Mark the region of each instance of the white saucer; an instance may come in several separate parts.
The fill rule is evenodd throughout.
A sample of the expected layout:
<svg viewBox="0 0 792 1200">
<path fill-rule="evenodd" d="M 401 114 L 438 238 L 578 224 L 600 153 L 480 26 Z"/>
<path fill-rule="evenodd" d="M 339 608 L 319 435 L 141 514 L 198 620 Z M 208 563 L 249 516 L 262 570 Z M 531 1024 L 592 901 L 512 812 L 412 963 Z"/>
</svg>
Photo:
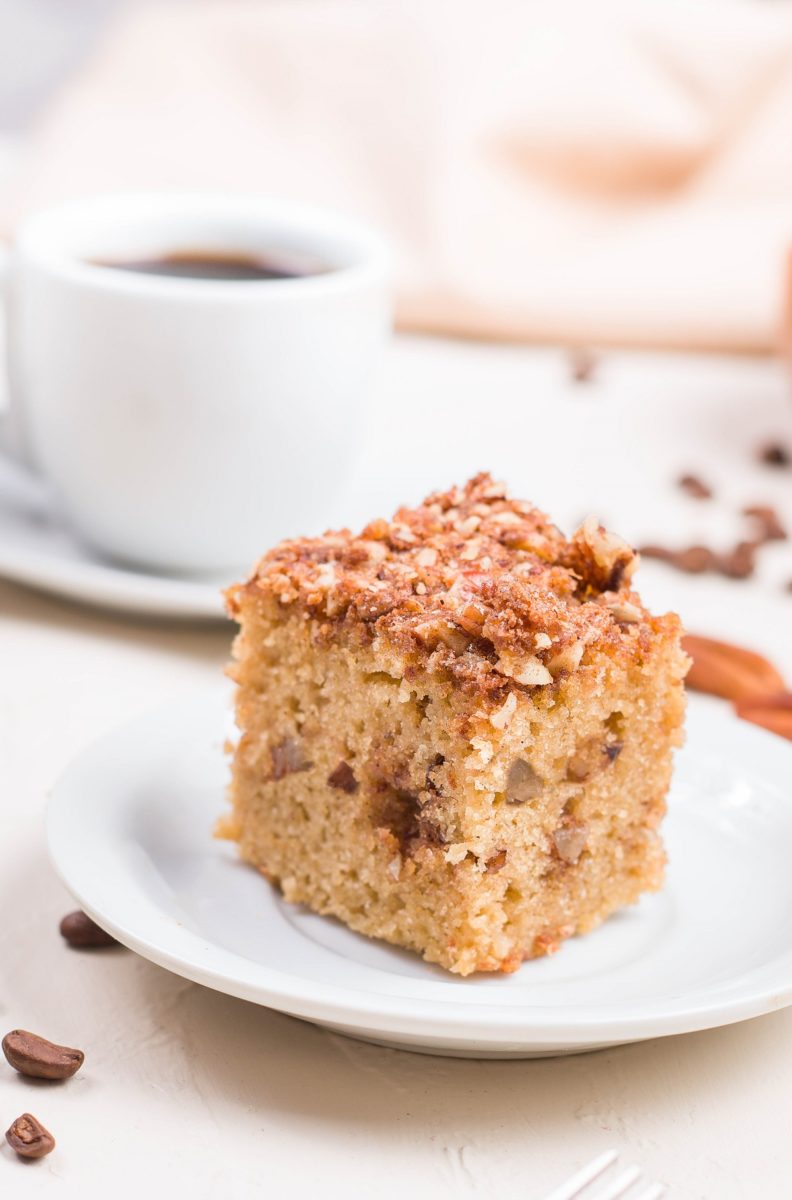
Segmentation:
<svg viewBox="0 0 792 1200">
<path fill-rule="evenodd" d="M 221 589 L 231 581 L 231 577 L 197 580 L 151 574 L 124 568 L 92 555 L 54 514 L 46 490 L 0 455 L 0 577 L 71 599 L 116 610 L 154 616 L 193 619 L 225 619 Z"/>
<path fill-rule="evenodd" d="M 81 906 L 125 944 L 151 960 L 201 984 L 361 1038 L 412 1050 L 477 1057 L 521 1057 L 565 1053 L 714 1027 L 772 1011 L 792 1002 L 792 877 L 788 865 L 792 820 L 788 783 L 792 769 L 792 745 L 739 721 L 716 702 L 694 699 L 690 709 L 688 744 L 679 759 L 665 831 L 671 860 L 666 887 L 586 937 L 569 941 L 555 957 L 526 963 L 515 975 L 458 979 L 404 951 L 358 936 L 336 922 L 285 904 L 258 873 L 238 862 L 232 847 L 211 837 L 212 824 L 222 809 L 227 768 L 221 748 L 228 726 L 228 695 L 218 691 L 189 697 L 177 708 L 159 709 L 106 737 L 76 760 L 55 788 L 48 815 L 49 848 L 56 869 Z"/>
</svg>

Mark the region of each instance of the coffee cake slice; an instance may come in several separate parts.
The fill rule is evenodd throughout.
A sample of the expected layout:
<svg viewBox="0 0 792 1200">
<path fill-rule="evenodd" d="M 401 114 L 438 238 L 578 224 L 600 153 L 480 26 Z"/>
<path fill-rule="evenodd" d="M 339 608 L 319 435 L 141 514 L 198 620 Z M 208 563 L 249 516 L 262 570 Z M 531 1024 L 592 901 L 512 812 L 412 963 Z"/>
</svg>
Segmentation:
<svg viewBox="0 0 792 1200">
<path fill-rule="evenodd" d="M 658 831 L 672 770 L 672 749 L 682 741 L 684 657 L 677 615 L 652 616 L 630 586 L 637 558 L 628 545 L 589 519 L 568 541 L 537 508 L 508 496 L 488 475 L 480 475 L 461 487 L 431 496 L 420 506 L 371 523 L 356 537 L 346 530 L 282 543 L 263 557 L 250 579 L 228 590 L 228 608 L 240 624 L 230 673 L 236 682 L 239 737 L 233 756 L 230 815 L 222 830 L 287 899 L 339 918 L 354 930 L 407 947 L 460 975 L 516 969 L 524 959 L 553 952 L 564 938 L 591 930 L 616 910 L 662 884 L 665 856 Z"/>
</svg>

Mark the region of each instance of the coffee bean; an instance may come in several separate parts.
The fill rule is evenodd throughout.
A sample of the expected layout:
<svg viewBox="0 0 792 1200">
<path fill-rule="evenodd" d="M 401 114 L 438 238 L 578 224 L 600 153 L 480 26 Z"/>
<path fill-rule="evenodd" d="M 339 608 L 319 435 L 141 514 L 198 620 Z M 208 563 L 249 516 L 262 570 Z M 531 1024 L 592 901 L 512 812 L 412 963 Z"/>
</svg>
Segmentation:
<svg viewBox="0 0 792 1200">
<path fill-rule="evenodd" d="M 714 569 L 717 565 L 717 557 L 711 549 L 702 545 L 696 545 L 678 550 L 670 549 L 657 545 L 644 545 L 640 547 L 640 552 L 644 557 L 657 559 L 687 573 L 698 574 Z"/>
<path fill-rule="evenodd" d="M 773 442 L 767 444 L 759 449 L 758 454 L 760 461 L 767 465 L 781 467 L 788 467 L 792 462 L 792 454 L 786 446 L 780 443 Z"/>
<path fill-rule="evenodd" d="M 571 347 L 568 353 L 568 362 L 571 378 L 576 383 L 588 383 L 594 379 L 599 360 L 597 355 L 589 348 L 584 346 Z"/>
<path fill-rule="evenodd" d="M 754 572 L 757 546 L 762 544 L 754 541 L 745 541 L 737 544 L 731 551 L 721 554 L 716 553 L 706 546 L 697 545 L 681 550 L 672 550 L 656 545 L 646 545 L 639 547 L 642 556 L 663 561 L 682 571 L 693 574 L 699 574 L 709 571 L 715 571 L 730 578 L 743 579 L 750 577 Z"/>
<path fill-rule="evenodd" d="M 668 560 L 673 565 L 688 573 L 698 574 L 711 569 L 715 563 L 716 557 L 710 548 L 702 545 L 694 545 L 678 552 Z"/>
<path fill-rule="evenodd" d="M 771 505 L 751 505 L 743 509 L 744 515 L 755 520 L 758 524 L 762 541 L 787 540 L 788 534 L 777 512 Z"/>
<path fill-rule="evenodd" d="M 692 474 L 687 474 L 682 476 L 678 480 L 678 486 L 694 499 L 706 499 L 711 498 L 713 494 L 711 488 L 703 481 L 698 477 Z"/>
<path fill-rule="evenodd" d="M 70 946 L 76 948 L 97 948 L 110 946 L 118 944 L 115 938 L 104 930 L 91 919 L 87 914 L 80 910 L 75 910 L 64 917 L 60 923 L 59 929 L 61 934 Z"/>
<path fill-rule="evenodd" d="M 739 542 L 730 553 L 717 556 L 716 570 L 730 578 L 741 579 L 747 578 L 754 574 L 755 566 L 756 542 Z"/>
<path fill-rule="evenodd" d="M 84 1055 L 82 1051 L 53 1043 L 39 1036 L 24 1030 L 13 1030 L 3 1038 L 2 1049 L 9 1064 L 23 1075 L 50 1080 L 64 1080 L 73 1076 L 82 1065 L 84 1060 Z"/>
<path fill-rule="evenodd" d="M 7 1142 L 16 1153 L 21 1157 L 29 1159 L 38 1159 L 50 1153 L 55 1147 L 55 1139 L 31 1113 L 24 1113 L 14 1121 L 5 1134 Z"/>
</svg>

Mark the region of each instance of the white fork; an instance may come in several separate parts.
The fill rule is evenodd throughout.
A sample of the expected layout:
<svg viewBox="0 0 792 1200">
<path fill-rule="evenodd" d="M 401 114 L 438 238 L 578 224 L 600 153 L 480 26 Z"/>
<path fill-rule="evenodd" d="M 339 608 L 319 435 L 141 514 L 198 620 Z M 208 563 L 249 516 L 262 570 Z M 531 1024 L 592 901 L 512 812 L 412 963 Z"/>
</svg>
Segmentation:
<svg viewBox="0 0 792 1200">
<path fill-rule="evenodd" d="M 607 1150 L 578 1171 L 564 1183 L 546 1196 L 544 1200 L 616 1200 L 630 1190 L 630 1200 L 659 1200 L 667 1193 L 663 1184 L 654 1184 L 647 1181 L 642 1170 L 637 1166 L 629 1166 L 615 1176 L 608 1170 L 618 1159 L 618 1150 Z M 608 1180 L 602 1180 L 602 1186 L 592 1190 L 588 1186 L 607 1173 L 611 1176 Z M 640 1183 L 644 1185 L 640 1191 L 632 1192 L 632 1187 Z"/>
</svg>

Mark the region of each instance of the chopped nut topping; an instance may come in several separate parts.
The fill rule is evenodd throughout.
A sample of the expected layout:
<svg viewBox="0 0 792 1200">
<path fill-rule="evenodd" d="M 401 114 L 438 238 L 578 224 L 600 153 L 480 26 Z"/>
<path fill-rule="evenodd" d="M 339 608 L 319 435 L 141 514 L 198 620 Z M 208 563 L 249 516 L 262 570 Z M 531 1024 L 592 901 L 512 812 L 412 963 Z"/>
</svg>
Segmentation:
<svg viewBox="0 0 792 1200">
<path fill-rule="evenodd" d="M 536 657 L 529 655 L 522 659 L 518 659 L 510 655 L 502 655 L 495 664 L 495 669 L 519 683 L 528 686 L 544 685 L 552 682 L 553 676 L 545 665 Z"/>
<path fill-rule="evenodd" d="M 333 586 L 336 580 L 336 572 L 335 565 L 331 562 L 319 564 L 313 585 L 323 590 L 327 590 Z"/>
<path fill-rule="evenodd" d="M 634 624 L 641 621 L 643 616 L 642 611 L 635 605 L 627 601 L 621 600 L 617 597 L 612 597 L 603 596 L 602 601 L 617 621 L 627 624 Z"/>
<path fill-rule="evenodd" d="M 296 739 L 287 736 L 271 748 L 272 779 L 277 781 L 292 773 L 309 770 L 313 765 L 304 755 L 299 743 Z"/>
<path fill-rule="evenodd" d="M 587 779 L 591 775 L 593 768 L 588 754 L 585 752 L 576 752 L 569 760 L 567 767 L 567 777 L 577 782 L 581 782 Z"/>
<path fill-rule="evenodd" d="M 483 609 L 476 604 L 471 602 L 466 604 L 456 612 L 455 617 L 458 624 L 468 633 L 474 636 L 480 635 L 485 619 L 486 615 Z"/>
<path fill-rule="evenodd" d="M 499 872 L 505 866 L 507 859 L 507 853 L 506 849 L 502 849 L 488 859 L 485 865 L 485 870 L 487 874 L 491 874 Z"/>
<path fill-rule="evenodd" d="M 509 693 L 503 705 L 490 715 L 490 723 L 498 730 L 504 729 L 508 724 L 516 710 L 517 702 L 514 693 Z M 490 758 L 491 756 L 491 746 L 490 748 Z M 473 739 L 474 743 L 477 739 Z"/>
<path fill-rule="evenodd" d="M 623 581 L 629 580 L 637 564 L 635 552 L 626 542 L 615 534 L 605 530 L 594 517 L 590 516 L 585 520 L 573 539 L 588 547 L 596 564 L 600 569 L 600 577 L 596 579 L 598 591 L 617 590 Z"/>
<path fill-rule="evenodd" d="M 593 737 L 578 748 L 567 764 L 567 778 L 576 782 L 582 782 L 598 774 L 615 761 L 623 747 L 621 743 L 610 740 L 603 740 L 597 737 Z M 610 739 L 613 735 L 607 735 Z"/>
<path fill-rule="evenodd" d="M 585 822 L 579 821 L 572 818 L 566 818 L 553 834 L 553 843 L 559 858 L 566 863 L 572 865 L 577 863 L 586 845 L 588 837 L 588 827 Z"/>
<path fill-rule="evenodd" d="M 353 794 L 358 791 L 359 784 L 350 765 L 346 761 L 342 760 L 331 773 L 328 777 L 327 782 L 329 786 L 343 791 L 349 794 Z"/>
<path fill-rule="evenodd" d="M 493 758 L 494 750 L 492 743 L 486 739 L 481 737 L 471 737 L 471 746 L 477 753 L 479 763 L 483 766 L 487 764 Z M 499 714 L 503 711 L 499 709 L 499 713 L 493 714 L 490 718 L 490 722 L 497 728 L 503 728 L 508 722 L 510 715 L 500 724 L 496 723 L 496 718 L 500 719 Z M 510 701 L 512 701 L 511 712 L 516 706 L 516 700 L 512 693 L 504 705 L 504 709 L 508 706 Z"/>
<path fill-rule="evenodd" d="M 553 679 L 563 672 L 574 672 L 580 664 L 585 648 L 584 641 L 581 639 L 570 644 L 552 658 L 547 665 Z"/>
<path fill-rule="evenodd" d="M 435 776 L 436 771 L 445 763 L 445 757 L 441 754 L 436 754 L 426 769 L 425 776 L 426 790 L 436 795 L 441 794 L 442 789 Z"/>
<path fill-rule="evenodd" d="M 556 676 L 573 669 L 581 639 L 596 652 L 631 662 L 641 653 L 640 641 L 620 627 L 596 601 L 605 592 L 645 613 L 628 583 L 638 558 L 626 543 L 590 520 L 569 540 L 540 511 L 525 502 L 508 499 L 503 488 L 483 473 L 460 487 L 431 495 L 419 508 L 400 508 L 392 521 L 372 520 L 357 538 L 347 530 L 283 542 L 262 558 L 250 580 L 227 591 L 228 609 L 235 616 L 247 600 L 269 595 L 315 620 L 318 637 L 330 638 L 340 626 L 347 635 L 380 642 L 398 655 L 404 676 L 420 668 L 450 675 L 456 688 L 480 694 L 496 728 L 503 728 L 513 710 L 506 697 L 515 689 L 553 685 L 554 668 L 543 657 L 554 659 Z"/>
<path fill-rule="evenodd" d="M 543 781 L 530 764 L 522 759 L 515 759 L 509 767 L 506 784 L 506 799 L 511 804 L 521 804 L 529 802 L 534 799 L 541 793 L 543 786 Z"/>
</svg>

